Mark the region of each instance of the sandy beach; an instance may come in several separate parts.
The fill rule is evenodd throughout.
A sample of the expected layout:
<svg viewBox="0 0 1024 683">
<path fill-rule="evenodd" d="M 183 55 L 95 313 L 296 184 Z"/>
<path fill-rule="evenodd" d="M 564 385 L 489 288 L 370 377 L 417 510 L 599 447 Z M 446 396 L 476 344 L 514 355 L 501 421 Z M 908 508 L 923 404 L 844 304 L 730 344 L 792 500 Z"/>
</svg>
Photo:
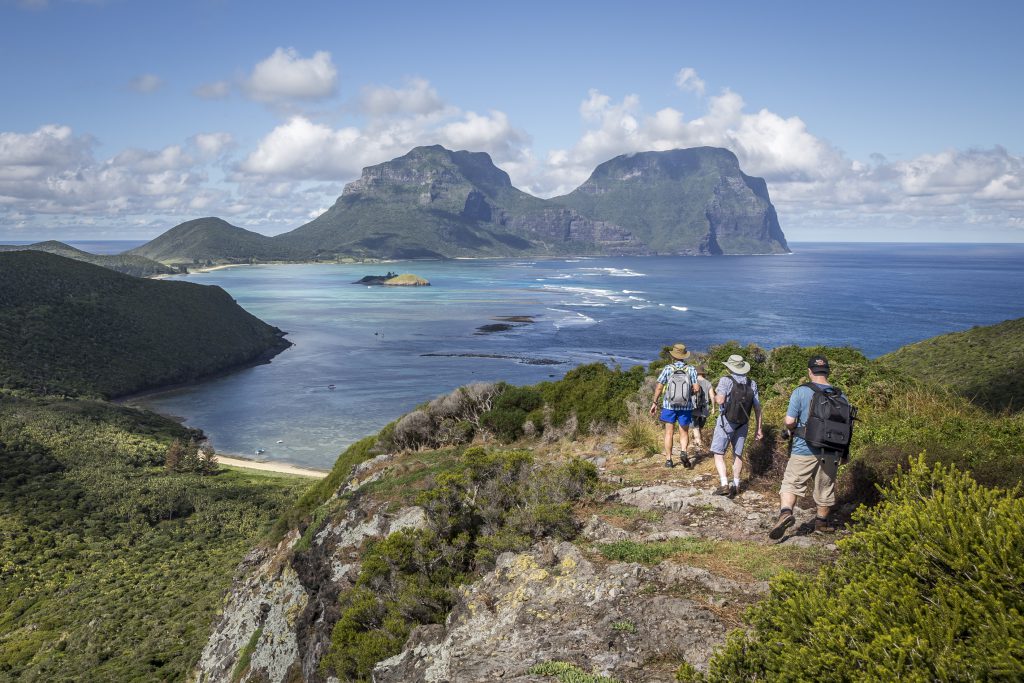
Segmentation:
<svg viewBox="0 0 1024 683">
<path fill-rule="evenodd" d="M 225 456 L 217 453 L 216 457 L 218 464 L 229 466 L 301 476 L 321 479 L 326 477 L 329 473 L 327 471 L 301 467 L 285 463 L 275 462 L 265 462 Z"/>
</svg>

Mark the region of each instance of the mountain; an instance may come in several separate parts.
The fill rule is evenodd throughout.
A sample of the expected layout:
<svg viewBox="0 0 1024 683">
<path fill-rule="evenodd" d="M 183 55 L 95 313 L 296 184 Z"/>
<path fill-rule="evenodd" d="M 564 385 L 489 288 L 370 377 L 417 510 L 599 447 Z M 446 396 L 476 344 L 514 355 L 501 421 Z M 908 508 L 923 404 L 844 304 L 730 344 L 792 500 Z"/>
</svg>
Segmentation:
<svg viewBox="0 0 1024 683">
<path fill-rule="evenodd" d="M 1024 405 L 1024 317 L 989 326 L 979 326 L 963 331 L 941 335 L 905 346 L 879 359 L 908 375 L 945 386 L 975 403 L 992 410 L 1020 410 Z"/>
<path fill-rule="evenodd" d="M 151 241 L 125 253 L 142 256 L 165 263 L 177 263 L 184 264 L 243 263 L 258 261 L 301 259 L 303 255 L 291 252 L 267 236 L 235 226 L 219 218 L 209 217 L 188 221 L 172 228 Z"/>
<path fill-rule="evenodd" d="M 582 214 L 616 225 L 629 232 L 652 252 L 662 254 L 712 254 L 785 253 L 789 250 L 764 180 L 743 174 L 735 154 L 722 148 L 701 147 L 697 148 L 621 155 L 598 166 L 588 180 L 573 192 L 551 201 L 576 209 Z"/>
<path fill-rule="evenodd" d="M 185 223 L 132 252 L 168 263 L 263 260 L 310 260 L 324 258 L 433 258 L 562 255 L 601 255 L 787 253 L 788 249 L 764 180 L 743 174 L 734 154 L 724 149 L 702 148 L 622 155 L 599 166 L 581 187 L 565 196 L 545 201 L 514 188 L 507 173 L 496 167 L 488 154 L 449 150 L 437 145 L 415 148 L 402 157 L 363 169 L 360 179 L 346 185 L 336 203 L 322 215 L 288 233 L 268 238 L 211 218 Z"/>
<path fill-rule="evenodd" d="M 144 256 L 130 254 L 108 255 L 98 255 L 80 250 L 58 241 L 46 241 L 27 245 L 0 245 L 0 252 L 11 251 L 41 251 L 104 267 L 119 272 L 140 277 L 145 277 L 161 274 L 173 274 L 179 271 Z"/>
<path fill-rule="evenodd" d="M 141 279 L 82 262 L 37 251 L 0 252 L 0 387 L 26 389 L 37 393 L 94 396 L 117 396 L 167 384 L 183 382 L 252 362 L 289 346 L 281 331 L 248 314 L 221 288 L 167 280 Z"/>
<path fill-rule="evenodd" d="M 513 187 L 508 174 L 494 166 L 488 154 L 448 150 L 440 146 L 416 148 L 397 159 L 364 169 L 360 179 L 346 185 L 342 194 L 329 210 L 312 221 L 275 239 L 282 244 L 313 254 L 338 254 L 361 257 L 414 258 L 438 258 L 462 256 L 507 256 L 558 251 L 514 223 L 516 217 L 531 214 L 543 215 L 548 203 Z M 593 251 L 593 245 L 584 245 L 584 251 Z"/>
</svg>

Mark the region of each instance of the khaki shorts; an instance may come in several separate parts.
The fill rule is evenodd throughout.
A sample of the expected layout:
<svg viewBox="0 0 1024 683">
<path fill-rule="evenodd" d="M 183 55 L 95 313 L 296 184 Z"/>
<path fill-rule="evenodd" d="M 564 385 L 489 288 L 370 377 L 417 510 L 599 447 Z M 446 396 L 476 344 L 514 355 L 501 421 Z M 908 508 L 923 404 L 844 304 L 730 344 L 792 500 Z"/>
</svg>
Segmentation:
<svg viewBox="0 0 1024 683">
<path fill-rule="evenodd" d="M 813 499 L 819 507 L 832 507 L 835 503 L 835 483 L 839 462 L 839 456 L 817 456 L 791 455 L 787 465 L 780 491 L 784 493 L 790 493 L 800 498 L 806 495 L 807 485 L 812 478 L 814 482 L 813 493 Z"/>
</svg>

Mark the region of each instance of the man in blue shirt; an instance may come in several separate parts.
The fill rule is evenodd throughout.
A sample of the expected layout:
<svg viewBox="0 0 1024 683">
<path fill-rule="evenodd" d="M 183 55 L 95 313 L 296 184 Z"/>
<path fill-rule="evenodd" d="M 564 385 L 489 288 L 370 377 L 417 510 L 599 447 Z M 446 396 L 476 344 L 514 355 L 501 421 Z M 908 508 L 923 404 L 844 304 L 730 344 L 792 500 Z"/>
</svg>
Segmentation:
<svg viewBox="0 0 1024 683">
<path fill-rule="evenodd" d="M 659 420 L 665 424 L 664 449 L 666 467 L 675 467 L 672 458 L 673 434 L 675 424 L 679 424 L 680 459 L 685 468 L 693 467 L 687 453 L 689 442 L 688 432 L 695 404 L 694 397 L 701 389 L 695 368 L 683 362 L 691 354 L 683 343 L 676 343 L 669 352 L 674 362 L 663 369 L 657 380 L 653 402 L 650 408 L 650 414 L 654 415 L 660 407 Z M 676 373 L 682 374 L 684 379 L 688 379 L 691 393 L 688 399 L 681 404 L 674 404 L 666 388 Z M 658 403 L 664 392 L 664 399 Z"/>
<path fill-rule="evenodd" d="M 791 454 L 780 489 L 780 514 L 775 526 L 769 531 L 769 537 L 775 540 L 781 539 L 787 528 L 795 523 L 793 511 L 797 498 L 806 494 L 809 483 L 813 480 L 813 498 L 817 506 L 817 513 L 814 523 L 815 533 L 835 531 L 827 519 L 835 500 L 835 479 L 842 455 L 811 446 L 806 440 L 798 436 L 793 436 Z M 800 386 L 792 392 L 784 423 L 788 429 L 798 429 L 806 425 L 814 392 L 810 387 Z M 817 354 L 808 360 L 808 376 L 811 382 L 822 388 L 831 387 L 828 378 L 830 371 L 828 359 Z"/>
</svg>

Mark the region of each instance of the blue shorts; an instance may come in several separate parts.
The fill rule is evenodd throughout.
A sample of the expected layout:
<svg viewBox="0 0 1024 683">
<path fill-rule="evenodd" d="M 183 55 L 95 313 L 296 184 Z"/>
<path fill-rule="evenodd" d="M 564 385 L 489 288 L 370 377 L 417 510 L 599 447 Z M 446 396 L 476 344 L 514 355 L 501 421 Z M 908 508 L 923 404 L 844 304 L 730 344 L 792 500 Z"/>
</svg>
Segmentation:
<svg viewBox="0 0 1024 683">
<path fill-rule="evenodd" d="M 690 425 L 692 421 L 692 409 L 682 409 L 678 410 L 672 409 L 665 409 L 663 408 L 658 419 L 664 423 L 671 424 L 678 423 L 680 427 L 686 427 Z"/>
</svg>

